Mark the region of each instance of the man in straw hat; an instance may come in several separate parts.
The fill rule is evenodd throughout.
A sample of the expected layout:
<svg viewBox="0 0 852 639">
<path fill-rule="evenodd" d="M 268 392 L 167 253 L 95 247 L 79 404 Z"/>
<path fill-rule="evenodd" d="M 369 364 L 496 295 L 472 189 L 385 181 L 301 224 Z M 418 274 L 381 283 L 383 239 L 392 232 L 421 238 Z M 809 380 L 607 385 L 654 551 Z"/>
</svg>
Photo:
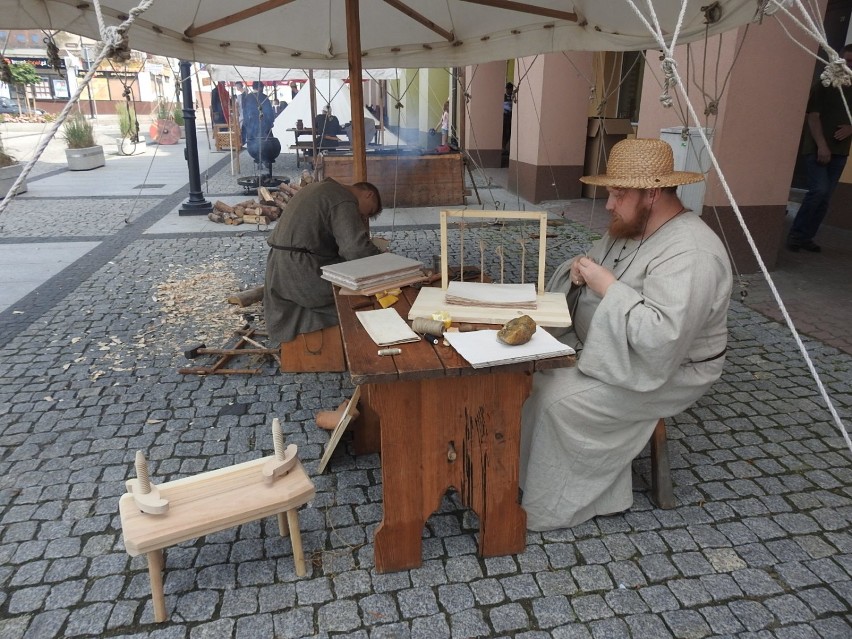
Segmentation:
<svg viewBox="0 0 852 639">
<path fill-rule="evenodd" d="M 532 392 L 523 409 L 520 477 L 530 530 L 547 530 L 574 526 L 595 516 L 620 512 L 632 506 L 631 462 L 646 445 L 659 418 L 679 414 L 699 399 L 721 375 L 727 339 L 726 321 L 732 278 L 729 260 L 721 241 L 699 216 L 686 210 L 676 195 L 676 186 L 702 181 L 702 174 L 674 171 L 672 149 L 660 139 L 628 139 L 612 148 L 606 174 L 582 177 L 582 182 L 608 188 L 607 208 L 612 217 L 607 233 L 586 254 L 560 265 L 547 286 L 550 291 L 564 291 L 573 310 L 573 328 L 561 338 L 579 351 L 577 367 L 536 373 Z"/>
</svg>

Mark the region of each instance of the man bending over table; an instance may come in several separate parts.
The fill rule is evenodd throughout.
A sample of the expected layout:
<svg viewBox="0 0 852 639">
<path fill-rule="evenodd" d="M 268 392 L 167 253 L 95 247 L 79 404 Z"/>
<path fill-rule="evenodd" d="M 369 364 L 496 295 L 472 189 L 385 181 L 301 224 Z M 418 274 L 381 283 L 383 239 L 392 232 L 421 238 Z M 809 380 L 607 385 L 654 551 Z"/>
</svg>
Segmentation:
<svg viewBox="0 0 852 639">
<path fill-rule="evenodd" d="M 365 181 L 348 187 L 329 178 L 306 185 L 290 200 L 267 241 L 270 247 L 267 262 L 264 291 L 264 312 L 271 345 L 292 341 L 299 334 L 313 332 L 339 323 L 331 283 L 320 278 L 322 266 L 378 254 L 380 250 L 370 239 L 367 221 L 380 213 L 383 207 L 377 187 Z"/>
<path fill-rule="evenodd" d="M 671 147 L 662 140 L 629 138 L 612 148 L 606 174 L 581 177 L 582 182 L 608 188 L 607 208 L 612 217 L 607 233 L 594 243 L 587 256 L 578 256 L 560 266 L 548 284 L 548 290 L 566 292 L 573 315 L 573 327 L 560 339 L 578 348 L 578 366 L 535 373 L 532 392 L 523 409 L 520 472 L 523 501 L 531 531 L 571 527 L 595 516 L 621 512 L 632 506 L 631 463 L 647 443 L 659 418 L 677 415 L 698 400 L 721 375 L 727 343 L 727 315 L 732 278 L 729 260 L 722 242 L 697 214 L 687 210 L 676 195 L 676 186 L 702 181 L 701 173 L 674 171 Z"/>
</svg>

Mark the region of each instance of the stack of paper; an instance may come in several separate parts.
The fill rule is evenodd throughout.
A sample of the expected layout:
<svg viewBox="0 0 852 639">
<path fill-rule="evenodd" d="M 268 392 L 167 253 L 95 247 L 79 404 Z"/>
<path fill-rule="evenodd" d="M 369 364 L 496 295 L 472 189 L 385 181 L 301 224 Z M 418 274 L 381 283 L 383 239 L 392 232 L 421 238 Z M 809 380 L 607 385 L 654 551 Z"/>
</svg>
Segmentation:
<svg viewBox="0 0 852 639">
<path fill-rule="evenodd" d="M 560 342 L 539 326 L 527 344 L 510 346 L 497 340 L 497 330 L 483 330 L 468 332 L 447 332 L 443 336 L 473 368 L 479 368 L 574 354 L 574 349 Z"/>
<path fill-rule="evenodd" d="M 419 337 L 393 307 L 384 309 L 355 312 L 357 317 L 373 341 L 380 346 L 386 346 L 409 342 L 420 341 Z"/>
<path fill-rule="evenodd" d="M 497 308 L 536 309 L 537 295 L 534 284 L 505 284 L 470 282 L 450 282 L 446 292 L 445 303 L 452 304 Z"/>
<path fill-rule="evenodd" d="M 409 283 L 414 278 L 422 277 L 423 266 L 421 262 L 391 253 L 382 254 L 320 267 L 322 271 L 321 277 L 339 286 L 355 291 L 392 289 L 398 283 L 405 281 Z"/>
</svg>

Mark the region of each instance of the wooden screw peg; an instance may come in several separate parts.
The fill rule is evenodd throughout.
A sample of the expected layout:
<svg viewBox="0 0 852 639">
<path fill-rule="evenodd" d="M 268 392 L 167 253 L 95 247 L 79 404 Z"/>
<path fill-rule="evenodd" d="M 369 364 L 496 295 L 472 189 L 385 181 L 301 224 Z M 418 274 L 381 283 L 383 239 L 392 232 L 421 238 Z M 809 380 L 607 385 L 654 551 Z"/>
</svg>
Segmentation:
<svg viewBox="0 0 852 639">
<path fill-rule="evenodd" d="M 273 459 L 265 463 L 262 468 L 262 473 L 268 483 L 274 482 L 275 478 L 287 474 L 295 465 L 297 461 L 297 446 L 293 444 L 288 445 L 285 450 L 284 443 L 284 438 L 279 419 L 275 417 L 272 422 L 272 430 L 273 442 L 275 454 Z"/>
<path fill-rule="evenodd" d="M 169 507 L 169 500 L 160 497 L 159 489 L 150 481 L 148 463 L 142 451 L 138 450 L 135 457 L 135 466 L 137 478 L 125 481 L 127 490 L 133 497 L 136 504 L 140 511 L 150 514 L 163 514 L 167 512 Z"/>
</svg>

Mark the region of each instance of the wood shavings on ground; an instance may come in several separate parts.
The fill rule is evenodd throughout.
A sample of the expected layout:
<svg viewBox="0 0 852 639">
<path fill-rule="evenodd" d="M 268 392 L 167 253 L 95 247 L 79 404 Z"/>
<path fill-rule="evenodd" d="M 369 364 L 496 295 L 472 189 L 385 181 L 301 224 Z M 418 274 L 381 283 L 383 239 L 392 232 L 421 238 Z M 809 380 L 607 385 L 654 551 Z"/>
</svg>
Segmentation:
<svg viewBox="0 0 852 639">
<path fill-rule="evenodd" d="M 155 305 L 153 322 L 124 341 L 111 335 L 92 344 L 99 353 L 98 369 L 90 371 L 90 379 L 94 381 L 105 374 L 103 368 L 118 372 L 134 370 L 141 363 L 165 357 L 175 361 L 182 358 L 187 345 L 201 342 L 212 348 L 224 347 L 236 341 L 235 331 L 244 327 L 246 322 L 243 316 L 248 310 L 228 303 L 226 299 L 242 286 L 227 261 L 213 260 L 209 262 L 187 266 L 169 264 L 166 279 L 152 286 L 151 298 Z M 254 310 L 252 326 L 263 331 L 262 313 Z"/>
</svg>

